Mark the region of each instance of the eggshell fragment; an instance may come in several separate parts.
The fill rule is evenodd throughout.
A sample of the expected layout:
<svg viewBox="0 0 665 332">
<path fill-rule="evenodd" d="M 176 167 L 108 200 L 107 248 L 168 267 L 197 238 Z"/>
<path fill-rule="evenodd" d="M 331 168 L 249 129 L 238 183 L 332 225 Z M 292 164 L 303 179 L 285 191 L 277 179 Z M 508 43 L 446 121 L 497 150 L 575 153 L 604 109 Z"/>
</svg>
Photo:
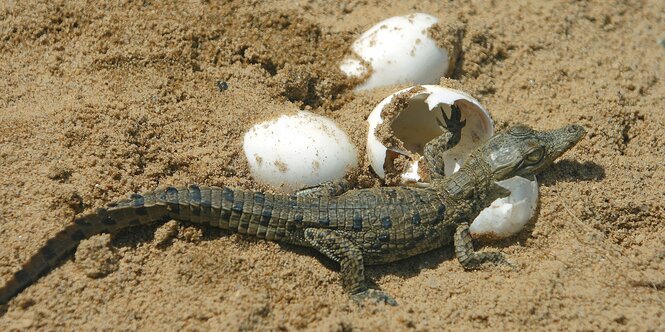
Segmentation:
<svg viewBox="0 0 665 332">
<path fill-rule="evenodd" d="M 496 200 L 479 214 L 470 226 L 470 230 L 472 235 L 480 237 L 501 238 L 505 238 L 513 235 L 519 232 L 533 216 L 537 207 L 538 197 L 538 185 L 536 180 L 531 181 L 522 177 L 514 177 L 496 183 L 512 192 L 510 196 Z"/>
<path fill-rule="evenodd" d="M 357 167 L 357 150 L 347 136 L 333 121 L 327 118 L 303 111 L 293 115 L 283 115 L 276 119 L 255 125 L 244 136 L 243 148 L 253 177 L 258 182 L 270 185 L 287 193 L 291 193 L 301 188 L 315 185 L 343 177 L 348 169 Z"/>
<path fill-rule="evenodd" d="M 436 41 L 428 34 L 428 30 L 439 21 L 436 17 L 422 13 L 409 14 L 411 15 L 391 17 L 378 23 L 362 34 L 351 46 L 354 55 L 343 60 L 340 65 L 340 69 L 349 77 L 361 77 L 369 72 L 369 77 L 355 88 L 356 91 L 370 89 L 382 86 L 405 83 L 426 84 L 434 84 L 439 82 L 440 78 L 452 70 L 451 55 L 457 53 L 457 46 L 452 50 L 448 50 L 437 45 Z"/>
</svg>

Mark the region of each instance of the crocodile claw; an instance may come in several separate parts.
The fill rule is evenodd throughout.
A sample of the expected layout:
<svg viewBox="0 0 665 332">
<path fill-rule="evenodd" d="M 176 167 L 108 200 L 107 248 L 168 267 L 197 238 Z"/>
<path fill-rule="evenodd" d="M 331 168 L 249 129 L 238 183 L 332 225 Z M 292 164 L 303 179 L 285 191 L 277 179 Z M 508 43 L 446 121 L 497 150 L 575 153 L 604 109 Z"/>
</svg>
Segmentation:
<svg viewBox="0 0 665 332">
<path fill-rule="evenodd" d="M 382 291 L 374 289 L 369 289 L 352 295 L 353 300 L 361 306 L 367 301 L 375 303 L 384 303 L 393 306 L 397 306 L 397 302 L 393 298 Z"/>
<path fill-rule="evenodd" d="M 438 122 L 440 126 L 444 126 L 449 130 L 461 130 L 466 124 L 466 119 L 463 121 L 461 121 L 461 111 L 457 105 L 453 104 L 451 107 L 451 114 L 450 118 L 447 117 L 445 112 L 441 106 L 440 108 L 445 124 L 443 123 L 437 118 L 437 122 Z"/>
<path fill-rule="evenodd" d="M 448 148 L 449 148 L 458 144 L 461 138 L 461 130 L 465 127 L 466 123 L 466 119 L 461 122 L 461 111 L 458 106 L 453 104 L 451 107 L 451 115 L 449 119 L 446 114 L 446 113 L 442 107 L 440 108 L 442 115 L 444 121 L 442 122 L 438 117 L 436 120 L 440 128 L 445 132 L 449 132 L 452 136 L 449 140 Z"/>
</svg>

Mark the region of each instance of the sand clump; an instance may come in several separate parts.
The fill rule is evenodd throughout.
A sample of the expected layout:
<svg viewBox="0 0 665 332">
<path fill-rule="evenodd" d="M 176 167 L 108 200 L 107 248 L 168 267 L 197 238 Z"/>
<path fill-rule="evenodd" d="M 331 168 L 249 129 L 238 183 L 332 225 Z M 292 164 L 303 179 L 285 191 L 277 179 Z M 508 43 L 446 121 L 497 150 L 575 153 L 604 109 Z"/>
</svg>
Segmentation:
<svg viewBox="0 0 665 332">
<path fill-rule="evenodd" d="M 459 27 L 462 47 L 451 79 L 442 79 L 442 85 L 464 90 L 480 100 L 491 111 L 499 129 L 518 122 L 546 130 L 573 122 L 587 128 L 587 137 L 539 178 L 541 195 L 538 217 L 520 235 L 495 243 L 483 243 L 483 250 L 501 249 L 518 268 L 464 272 L 449 247 L 390 265 L 367 268 L 367 277 L 400 302 L 400 307 L 370 306 L 358 309 L 341 288 L 336 265 L 311 251 L 250 239 L 211 228 L 177 224 L 141 226 L 108 238 L 96 237 L 0 311 L 1 330 L 185 330 L 295 330 L 463 329 L 658 330 L 665 326 L 665 195 L 665 83 L 665 48 L 658 41 L 665 38 L 665 5 L 662 1 L 554 2 L 470 2 L 412 1 L 391 2 L 253 1 L 223 1 L 86 3 L 82 1 L 6 2 L 0 5 L 0 230 L 0 280 L 7 280 L 30 255 L 76 216 L 133 193 L 167 185 L 202 184 L 266 190 L 251 179 L 241 146 L 243 133 L 258 121 L 303 108 L 335 119 L 364 154 L 367 115 L 384 97 L 406 86 L 394 86 L 356 94 L 336 67 L 355 37 L 380 20 L 417 11 L 436 15 L 444 26 Z M 358 186 L 381 186 L 364 156 L 359 170 L 349 175 Z"/>
</svg>

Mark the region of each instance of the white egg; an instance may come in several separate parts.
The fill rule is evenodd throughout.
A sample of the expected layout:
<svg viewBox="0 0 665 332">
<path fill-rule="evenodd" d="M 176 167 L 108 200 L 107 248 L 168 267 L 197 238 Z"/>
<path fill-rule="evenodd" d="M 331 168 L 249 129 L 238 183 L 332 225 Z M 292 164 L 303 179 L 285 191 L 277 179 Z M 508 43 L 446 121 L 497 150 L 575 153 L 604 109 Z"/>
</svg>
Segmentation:
<svg viewBox="0 0 665 332">
<path fill-rule="evenodd" d="M 276 119 L 264 122 L 253 126 L 244 136 L 243 148 L 253 177 L 258 182 L 270 185 L 291 194 L 301 188 L 315 185 L 336 179 L 342 178 L 349 169 L 357 167 L 357 152 L 355 147 L 344 132 L 330 119 L 300 110 L 297 114 L 289 115 L 283 115 Z"/>
<path fill-rule="evenodd" d="M 398 16 L 389 18 L 378 23 L 362 34 L 351 46 L 354 55 L 343 60 L 339 68 L 349 77 L 361 77 L 369 72 L 369 77 L 355 88 L 356 91 L 370 89 L 382 86 L 405 83 L 426 84 L 434 84 L 439 82 L 440 78 L 450 71 L 450 57 L 452 50 L 447 50 L 438 46 L 435 40 L 430 37 L 427 30 L 438 22 L 437 18 L 427 14 L 418 13 L 405 16 Z"/>
<path fill-rule="evenodd" d="M 507 197 L 498 199 L 492 202 L 490 206 L 482 211 L 473 222 L 470 227 L 471 233 L 475 236 L 484 236 L 492 238 L 506 238 L 519 232 L 533 216 L 537 207 L 538 197 L 538 185 L 536 180 L 531 181 L 521 177 L 514 177 L 509 179 L 497 182 L 501 186 L 511 191 L 511 195 Z"/>
<path fill-rule="evenodd" d="M 444 153 L 445 176 L 449 176 L 458 170 L 470 153 L 485 142 L 494 134 L 493 123 L 489 113 L 476 99 L 461 91 L 433 85 L 411 87 L 394 93 L 379 103 L 368 117 L 369 129 L 367 144 L 367 153 L 372 168 L 379 177 L 384 178 L 387 170 L 400 155 L 410 160 L 400 175 L 402 184 L 427 186 L 427 170 L 421 169 L 423 150 L 426 143 L 443 133 L 437 124 L 437 118 L 442 121 L 441 109 L 445 110 L 447 118 L 451 116 L 451 105 L 456 105 L 461 111 L 462 121 L 466 120 L 466 125 L 462 130 L 460 142 L 452 148 Z M 507 237 L 516 233 L 530 220 L 535 212 L 538 196 L 537 182 L 518 177 L 498 182 L 512 192 L 507 198 L 497 199 L 471 223 L 471 233 L 475 236 L 485 236 L 497 238 Z M 381 117 L 386 113 L 391 114 L 390 127 L 392 136 L 402 143 L 402 148 L 393 146 L 389 147 L 382 143 L 377 134 L 377 129 L 385 120 Z M 399 105 L 403 105 L 404 109 L 391 109 Z"/>
</svg>

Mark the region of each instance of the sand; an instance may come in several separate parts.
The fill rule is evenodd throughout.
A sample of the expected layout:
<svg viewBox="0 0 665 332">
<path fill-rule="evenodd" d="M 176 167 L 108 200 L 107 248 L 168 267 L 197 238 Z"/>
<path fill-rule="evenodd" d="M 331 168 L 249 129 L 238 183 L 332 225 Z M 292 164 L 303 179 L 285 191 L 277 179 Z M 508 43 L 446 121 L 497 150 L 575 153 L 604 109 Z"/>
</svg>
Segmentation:
<svg viewBox="0 0 665 332">
<path fill-rule="evenodd" d="M 537 218 L 520 234 L 504 241 L 478 244 L 484 250 L 501 250 L 518 266 L 515 270 L 499 267 L 470 272 L 462 270 L 449 247 L 390 265 L 367 268 L 368 278 L 399 301 L 400 306 L 356 306 L 341 289 L 336 265 L 312 251 L 250 239 L 211 228 L 176 222 L 130 229 L 114 236 L 100 235 L 83 242 L 77 252 L 1 309 L 1 330 L 422 330 L 496 329 L 511 330 L 665 330 L 665 61 L 665 2 L 657 0 L 631 1 L 501 2 L 479 0 L 463 4 L 444 1 L 173 1 L 111 1 L 103 5 L 78 1 L 6 1 L 0 5 L 0 280 L 7 280 L 44 242 L 75 217 L 134 192 L 162 186 L 192 183 L 266 189 L 252 181 L 241 148 L 242 134 L 257 121 L 302 108 L 334 118 L 363 150 L 367 115 L 380 100 L 406 84 L 354 95 L 335 67 L 354 38 L 382 18 L 424 11 L 463 28 L 463 57 L 452 77 L 440 84 L 461 89 L 478 98 L 492 113 L 499 129 L 518 122 L 544 130 L 575 122 L 588 128 L 587 137 L 540 177 L 541 202 Z M 353 176 L 359 186 L 381 185 L 365 161 Z"/>
</svg>

